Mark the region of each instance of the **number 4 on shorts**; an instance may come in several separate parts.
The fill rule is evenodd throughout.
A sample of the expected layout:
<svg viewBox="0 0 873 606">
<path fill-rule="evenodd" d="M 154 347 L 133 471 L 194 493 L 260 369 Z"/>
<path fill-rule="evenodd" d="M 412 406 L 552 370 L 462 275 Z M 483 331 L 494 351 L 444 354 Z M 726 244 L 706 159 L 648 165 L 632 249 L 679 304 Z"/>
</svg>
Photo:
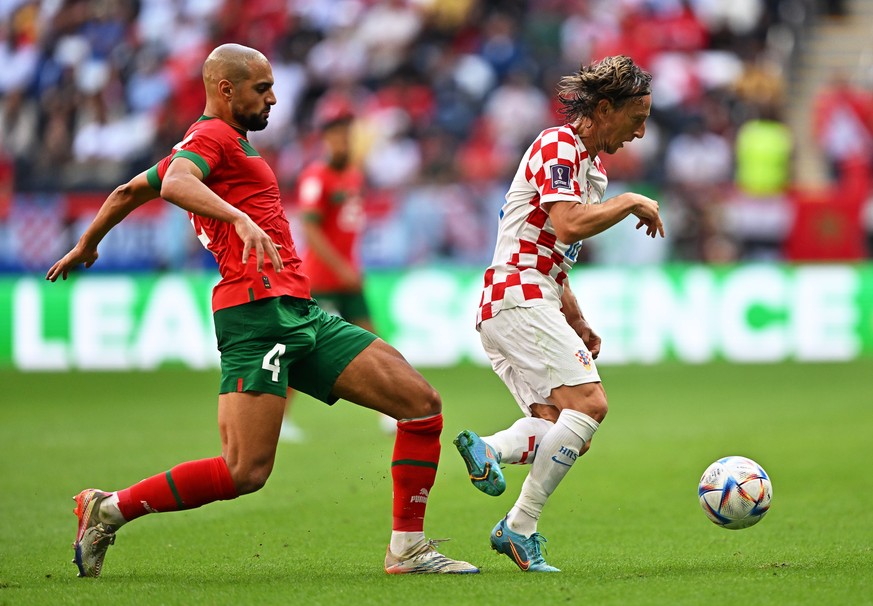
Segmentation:
<svg viewBox="0 0 873 606">
<path fill-rule="evenodd" d="M 286 345 L 277 342 L 273 347 L 264 357 L 262 367 L 264 369 L 272 372 L 272 382 L 278 382 L 280 369 L 280 357 L 286 352 Z"/>
</svg>

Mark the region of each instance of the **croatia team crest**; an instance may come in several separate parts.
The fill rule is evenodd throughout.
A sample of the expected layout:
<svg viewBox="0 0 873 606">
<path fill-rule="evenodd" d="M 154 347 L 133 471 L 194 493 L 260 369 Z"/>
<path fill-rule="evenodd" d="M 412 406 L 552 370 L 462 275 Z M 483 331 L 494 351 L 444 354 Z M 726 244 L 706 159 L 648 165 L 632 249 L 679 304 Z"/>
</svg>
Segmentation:
<svg viewBox="0 0 873 606">
<path fill-rule="evenodd" d="M 582 364 L 586 370 L 591 370 L 591 357 L 589 352 L 581 349 L 576 352 L 575 356 Z"/>
</svg>

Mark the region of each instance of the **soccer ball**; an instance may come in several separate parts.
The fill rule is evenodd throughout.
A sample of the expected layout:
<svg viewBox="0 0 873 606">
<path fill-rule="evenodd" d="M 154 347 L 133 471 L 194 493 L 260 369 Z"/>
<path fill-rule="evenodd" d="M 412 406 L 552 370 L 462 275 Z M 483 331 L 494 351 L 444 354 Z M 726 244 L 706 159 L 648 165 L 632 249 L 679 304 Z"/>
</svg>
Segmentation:
<svg viewBox="0 0 873 606">
<path fill-rule="evenodd" d="M 700 479 L 698 493 L 700 504 L 708 518 L 717 525 L 729 529 L 741 529 L 749 527 L 760 521 L 769 509 L 772 495 L 772 487 L 769 477 L 762 467 L 752 460 L 741 456 L 729 456 L 720 459 L 710 465 L 705 471 Z"/>
</svg>

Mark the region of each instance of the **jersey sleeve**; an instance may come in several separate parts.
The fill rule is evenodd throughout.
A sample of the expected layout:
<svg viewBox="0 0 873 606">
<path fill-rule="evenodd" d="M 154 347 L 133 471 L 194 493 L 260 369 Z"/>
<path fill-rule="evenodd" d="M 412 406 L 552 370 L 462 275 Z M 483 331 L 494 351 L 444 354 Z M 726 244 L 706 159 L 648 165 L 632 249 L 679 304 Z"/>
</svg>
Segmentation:
<svg viewBox="0 0 873 606">
<path fill-rule="evenodd" d="M 161 183 L 171 162 L 178 157 L 183 157 L 195 163 L 202 173 L 205 180 L 215 167 L 219 165 L 225 154 L 224 145 L 219 132 L 215 132 L 212 128 L 205 127 L 189 131 L 184 139 L 175 145 L 171 154 L 167 156 L 157 163 L 149 175 L 150 182 Z"/>
<path fill-rule="evenodd" d="M 544 131 L 532 146 L 526 171 L 529 181 L 536 189 L 540 196 L 540 203 L 546 203 L 560 201 L 582 202 L 581 191 L 578 179 L 580 160 L 574 135 L 563 127 Z"/>
<path fill-rule="evenodd" d="M 146 175 L 149 185 L 157 191 L 161 191 L 162 177 L 166 170 L 166 166 L 161 173 L 159 169 L 162 160 L 148 169 Z"/>
</svg>

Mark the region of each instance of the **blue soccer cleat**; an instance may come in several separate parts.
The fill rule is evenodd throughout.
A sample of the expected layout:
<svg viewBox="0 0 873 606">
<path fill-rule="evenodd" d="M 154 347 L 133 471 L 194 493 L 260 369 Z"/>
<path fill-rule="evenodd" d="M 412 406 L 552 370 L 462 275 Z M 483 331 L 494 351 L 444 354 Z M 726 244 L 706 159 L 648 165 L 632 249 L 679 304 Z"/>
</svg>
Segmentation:
<svg viewBox="0 0 873 606">
<path fill-rule="evenodd" d="M 511 558 L 521 570 L 527 572 L 560 572 L 559 568 L 546 564 L 541 552 L 541 545 L 547 541 L 541 534 L 535 532 L 529 538 L 509 530 L 505 518 L 496 525 L 491 534 L 490 539 L 492 549 Z"/>
<path fill-rule="evenodd" d="M 477 434 L 469 430 L 465 430 L 460 432 L 453 442 L 465 462 L 472 484 L 483 493 L 493 496 L 499 496 L 505 491 L 506 485 L 500 466 L 500 462 L 491 449 Z"/>
</svg>

